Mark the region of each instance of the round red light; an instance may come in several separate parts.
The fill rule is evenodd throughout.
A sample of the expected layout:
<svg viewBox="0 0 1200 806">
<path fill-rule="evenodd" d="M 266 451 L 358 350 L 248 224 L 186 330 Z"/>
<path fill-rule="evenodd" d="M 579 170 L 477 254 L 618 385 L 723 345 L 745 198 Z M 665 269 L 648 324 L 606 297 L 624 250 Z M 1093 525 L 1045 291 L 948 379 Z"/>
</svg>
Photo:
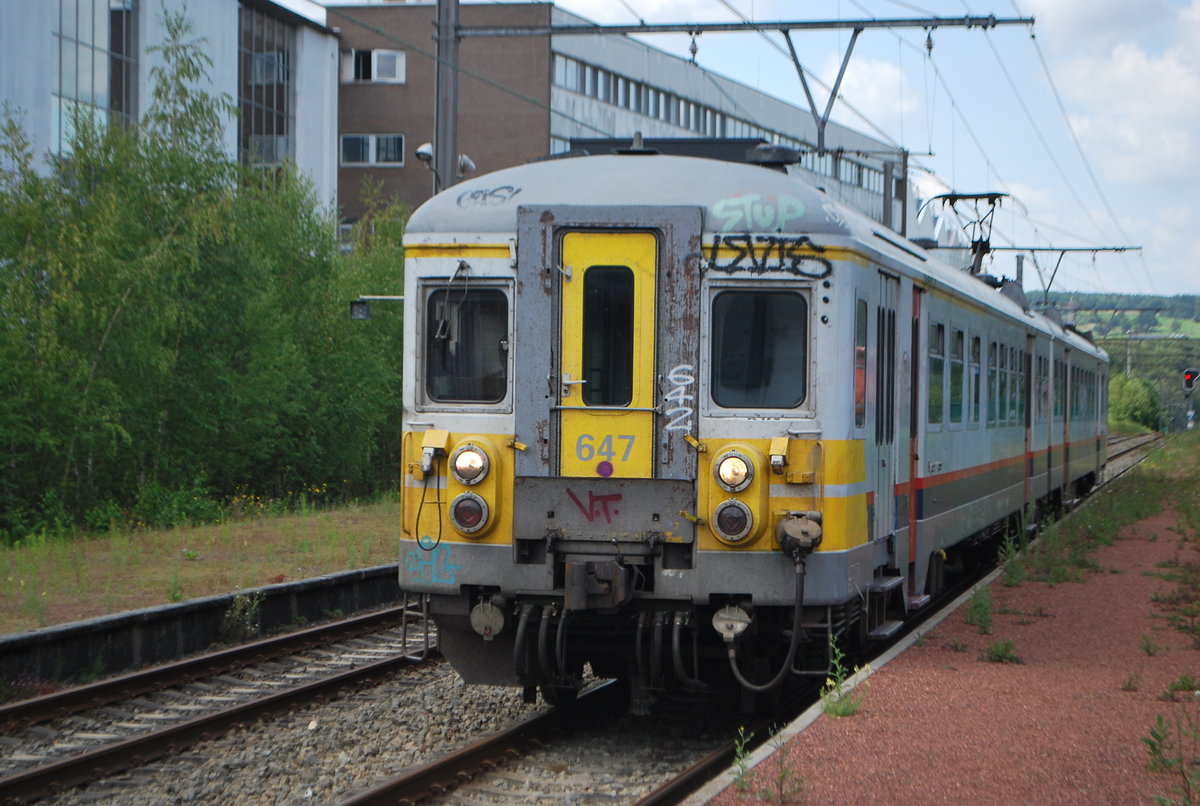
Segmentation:
<svg viewBox="0 0 1200 806">
<path fill-rule="evenodd" d="M 457 524 L 463 528 L 468 530 L 476 528 L 481 524 L 484 517 L 484 510 L 480 502 L 472 498 L 462 498 L 454 504 L 453 516 Z"/>
<path fill-rule="evenodd" d="M 722 533 L 730 536 L 741 535 L 747 530 L 748 522 L 748 514 L 741 508 L 734 505 L 726 505 L 720 509 L 717 515 L 717 526 Z"/>
</svg>

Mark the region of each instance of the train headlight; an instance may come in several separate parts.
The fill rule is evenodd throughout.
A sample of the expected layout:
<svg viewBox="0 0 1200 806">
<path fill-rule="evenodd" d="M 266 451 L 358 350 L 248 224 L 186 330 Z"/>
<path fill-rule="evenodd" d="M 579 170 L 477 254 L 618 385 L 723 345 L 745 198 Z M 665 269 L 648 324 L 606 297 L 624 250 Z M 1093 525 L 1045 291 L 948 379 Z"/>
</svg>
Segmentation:
<svg viewBox="0 0 1200 806">
<path fill-rule="evenodd" d="M 460 482 L 467 485 L 473 485 L 483 480 L 489 471 L 490 463 L 486 452 L 472 444 L 466 444 L 457 449 L 451 458 L 450 467 L 453 475 Z"/>
<path fill-rule="evenodd" d="M 465 492 L 454 498 L 449 507 L 450 518 L 453 524 L 458 530 L 468 534 L 476 532 L 483 528 L 487 523 L 489 515 L 489 508 L 485 500 L 472 492 Z"/>
<path fill-rule="evenodd" d="M 714 467 L 715 476 L 718 483 L 722 488 L 730 492 L 737 492 L 746 488 L 752 482 L 754 475 L 753 464 L 749 458 L 740 452 L 736 451 L 728 451 L 717 458 Z"/>
<path fill-rule="evenodd" d="M 740 501 L 732 499 L 718 505 L 714 513 L 713 526 L 718 535 L 727 541 L 734 542 L 742 540 L 752 531 L 754 520 L 753 515 L 748 507 Z"/>
</svg>

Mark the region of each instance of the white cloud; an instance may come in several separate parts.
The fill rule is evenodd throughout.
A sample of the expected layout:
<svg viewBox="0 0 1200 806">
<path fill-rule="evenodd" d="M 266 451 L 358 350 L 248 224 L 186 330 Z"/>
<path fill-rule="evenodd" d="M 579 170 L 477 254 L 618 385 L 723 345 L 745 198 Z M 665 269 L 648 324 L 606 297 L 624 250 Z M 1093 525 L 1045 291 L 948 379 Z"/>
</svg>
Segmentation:
<svg viewBox="0 0 1200 806">
<path fill-rule="evenodd" d="M 1047 26 L 1059 34 L 1038 39 L 1061 42 L 1049 58 L 1061 92 L 1072 110 L 1071 121 L 1088 154 L 1103 175 L 1115 181 L 1136 184 L 1200 177 L 1195 158 L 1200 128 L 1200 59 L 1194 46 L 1200 35 L 1200 0 L 1183 7 L 1171 7 L 1164 3 L 1131 3 L 1114 0 L 1036 0 Z"/>
<path fill-rule="evenodd" d="M 919 127 L 923 130 L 925 125 L 920 116 L 922 106 L 920 96 L 909 84 L 908 78 L 895 63 L 860 56 L 851 58 L 838 94 L 882 130 L 897 138 L 913 139 L 912 134 Z M 830 53 L 818 74 L 826 85 L 832 87 L 841 63 L 841 56 Z M 860 119 L 835 105 L 832 115 L 852 126 L 862 126 Z M 814 87 L 814 101 L 823 111 L 828 95 Z"/>
</svg>

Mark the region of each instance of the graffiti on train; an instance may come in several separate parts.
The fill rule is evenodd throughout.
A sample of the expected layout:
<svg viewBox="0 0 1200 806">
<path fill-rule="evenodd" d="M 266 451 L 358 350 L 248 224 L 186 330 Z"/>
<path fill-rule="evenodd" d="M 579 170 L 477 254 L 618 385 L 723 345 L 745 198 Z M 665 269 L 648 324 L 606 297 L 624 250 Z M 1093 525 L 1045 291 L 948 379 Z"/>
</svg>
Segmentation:
<svg viewBox="0 0 1200 806">
<path fill-rule="evenodd" d="M 822 279 L 832 274 L 832 261 L 823 254 L 825 250 L 806 236 L 789 236 L 755 235 L 747 233 L 736 235 L 717 235 L 705 248 L 704 270 L 734 274 L 738 273 L 761 274 L 768 272 L 784 272 L 810 279 Z"/>
</svg>

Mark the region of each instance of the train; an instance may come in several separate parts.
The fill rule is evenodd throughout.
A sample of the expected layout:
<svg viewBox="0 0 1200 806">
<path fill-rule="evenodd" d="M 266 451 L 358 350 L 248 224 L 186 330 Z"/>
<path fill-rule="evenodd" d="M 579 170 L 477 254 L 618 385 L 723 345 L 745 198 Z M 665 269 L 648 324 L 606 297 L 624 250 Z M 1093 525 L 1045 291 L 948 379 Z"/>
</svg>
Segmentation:
<svg viewBox="0 0 1200 806">
<path fill-rule="evenodd" d="M 839 202 L 765 148 L 746 147 L 742 159 L 715 159 L 636 151 L 538 161 L 466 180 L 436 195 L 412 213 L 404 237 L 404 334 L 400 586 L 427 596 L 443 654 L 467 684 L 507 685 L 556 704 L 570 703 L 589 674 L 628 683 L 632 710 L 645 713 L 671 692 L 716 692 L 763 700 L 798 678 L 827 675 L 833 654 L 890 637 L 943 588 L 950 573 L 977 563 L 986 546 L 1067 505 L 1097 483 L 1106 461 L 1108 356 L 1052 310 L 1035 311 L 1017 283 L 966 270 Z"/>
</svg>

